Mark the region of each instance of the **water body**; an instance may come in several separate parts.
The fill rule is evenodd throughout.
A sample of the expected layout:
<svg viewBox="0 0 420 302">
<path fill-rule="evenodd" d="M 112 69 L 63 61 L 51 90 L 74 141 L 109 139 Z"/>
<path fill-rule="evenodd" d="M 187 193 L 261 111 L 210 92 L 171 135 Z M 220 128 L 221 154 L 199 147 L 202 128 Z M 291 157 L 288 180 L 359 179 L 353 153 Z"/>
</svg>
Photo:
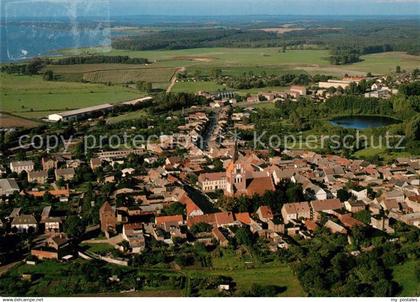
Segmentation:
<svg viewBox="0 0 420 302">
<path fill-rule="evenodd" d="M 51 23 L 35 22 L 22 22 L 0 23 L 0 62 L 10 62 L 23 60 L 43 55 L 51 55 L 57 50 L 68 48 L 75 48 L 99 46 L 110 46 L 111 42 L 111 33 L 110 28 L 100 23 L 86 25 L 82 23 L 74 22 Z"/>
<path fill-rule="evenodd" d="M 330 123 L 335 126 L 338 126 L 344 128 L 360 129 L 375 128 L 384 127 L 399 122 L 396 120 L 391 118 L 378 116 L 349 116 L 345 117 L 340 117 L 330 120 Z"/>
</svg>

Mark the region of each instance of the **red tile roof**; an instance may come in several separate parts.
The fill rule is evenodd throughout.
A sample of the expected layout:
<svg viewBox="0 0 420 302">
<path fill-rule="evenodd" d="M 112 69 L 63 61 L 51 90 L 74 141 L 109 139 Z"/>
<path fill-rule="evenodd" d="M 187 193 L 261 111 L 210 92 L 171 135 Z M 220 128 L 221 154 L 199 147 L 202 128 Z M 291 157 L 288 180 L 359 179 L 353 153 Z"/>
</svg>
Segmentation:
<svg viewBox="0 0 420 302">
<path fill-rule="evenodd" d="M 232 213 L 230 212 L 217 212 L 219 213 L 214 213 L 216 224 L 219 226 L 227 225 L 235 223 L 234 222 L 234 217 Z"/>
<path fill-rule="evenodd" d="M 261 212 L 261 217 L 265 219 L 273 219 L 273 217 L 274 217 L 272 212 L 270 208 L 271 207 L 265 206 L 260 206 L 259 208 L 260 214 Z"/>
<path fill-rule="evenodd" d="M 247 189 L 247 193 L 250 197 L 251 196 L 255 194 L 259 195 L 263 195 L 266 191 L 274 191 L 275 189 L 273 182 L 271 178 L 272 177 L 266 176 L 268 177 L 264 177 L 254 178 L 248 186 Z"/>
<path fill-rule="evenodd" d="M 247 212 L 243 212 L 241 213 L 236 213 L 234 214 L 237 221 L 239 221 L 244 224 L 249 224 L 251 223 L 251 219 L 249 213 Z"/>
<path fill-rule="evenodd" d="M 169 223 L 173 223 L 182 224 L 183 220 L 183 219 L 182 215 L 173 215 L 169 216 L 160 216 L 155 218 L 155 223 L 159 225 L 160 224 Z"/>
</svg>

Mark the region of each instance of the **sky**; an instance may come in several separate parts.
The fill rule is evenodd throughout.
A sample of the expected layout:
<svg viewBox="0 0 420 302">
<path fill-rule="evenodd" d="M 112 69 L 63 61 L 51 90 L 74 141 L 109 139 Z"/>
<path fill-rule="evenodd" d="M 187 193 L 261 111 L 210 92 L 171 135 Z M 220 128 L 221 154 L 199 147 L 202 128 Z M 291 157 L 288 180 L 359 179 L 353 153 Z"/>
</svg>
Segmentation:
<svg viewBox="0 0 420 302">
<path fill-rule="evenodd" d="M 50 16 L 103 16 L 108 15 L 112 16 L 135 15 L 178 15 L 185 16 L 192 15 L 199 16 L 242 15 L 416 15 L 420 15 L 420 0 L 1 0 L 1 17 L 37 16 L 41 17 Z"/>
</svg>

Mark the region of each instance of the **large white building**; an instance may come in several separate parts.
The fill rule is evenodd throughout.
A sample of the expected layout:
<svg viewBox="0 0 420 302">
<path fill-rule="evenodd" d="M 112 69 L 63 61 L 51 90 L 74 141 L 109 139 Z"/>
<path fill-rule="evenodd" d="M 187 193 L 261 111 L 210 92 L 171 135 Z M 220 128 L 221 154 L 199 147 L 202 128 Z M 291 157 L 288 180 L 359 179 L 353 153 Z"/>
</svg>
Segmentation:
<svg viewBox="0 0 420 302">
<path fill-rule="evenodd" d="M 89 107 L 73 110 L 59 113 L 51 114 L 48 116 L 48 120 L 53 121 L 75 121 L 86 118 L 90 116 L 95 113 L 104 113 L 111 110 L 114 106 L 110 104 L 102 104 L 95 106 Z"/>
</svg>

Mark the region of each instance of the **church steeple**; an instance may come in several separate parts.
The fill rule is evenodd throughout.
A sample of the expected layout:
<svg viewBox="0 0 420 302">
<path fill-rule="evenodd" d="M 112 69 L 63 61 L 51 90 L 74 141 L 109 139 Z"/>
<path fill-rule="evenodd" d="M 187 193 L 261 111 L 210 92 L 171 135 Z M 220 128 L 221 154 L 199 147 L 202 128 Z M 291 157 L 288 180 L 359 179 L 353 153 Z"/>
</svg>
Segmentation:
<svg viewBox="0 0 420 302">
<path fill-rule="evenodd" d="M 239 158 L 238 142 L 236 138 L 235 140 L 234 150 L 233 159 L 234 164 Z"/>
</svg>

